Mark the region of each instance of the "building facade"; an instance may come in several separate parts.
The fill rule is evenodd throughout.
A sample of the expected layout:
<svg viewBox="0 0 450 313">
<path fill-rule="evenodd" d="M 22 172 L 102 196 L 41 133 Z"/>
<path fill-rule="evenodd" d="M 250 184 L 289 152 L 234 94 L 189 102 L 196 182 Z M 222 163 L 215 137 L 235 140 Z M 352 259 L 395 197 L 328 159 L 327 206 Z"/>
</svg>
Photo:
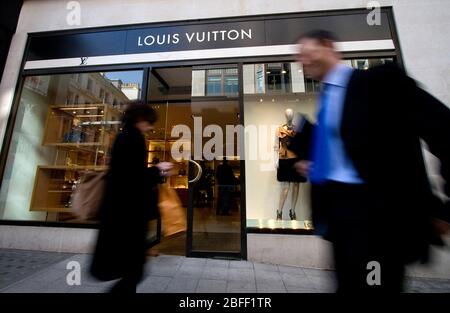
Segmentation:
<svg viewBox="0 0 450 313">
<path fill-rule="evenodd" d="M 301 64 L 295 63 L 296 38 L 307 30 L 321 28 L 334 31 L 338 36 L 338 47 L 347 65 L 361 69 L 389 61 L 397 63 L 441 101 L 450 105 L 450 42 L 446 35 L 450 29 L 450 4 L 445 0 L 422 1 L 392 0 L 378 1 L 380 8 L 367 8 L 369 1 L 283 1 L 278 3 L 258 0 L 230 1 L 225 4 L 208 1 L 78 1 L 49 1 L 24 1 L 16 33 L 13 38 L 0 89 L 0 130 L 1 152 L 0 219 L 1 247 L 80 252 L 89 252 L 95 239 L 96 223 L 78 220 L 71 208 L 71 195 L 85 170 L 106 170 L 112 143 L 120 127 L 120 118 L 127 100 L 141 99 L 151 104 L 160 115 L 155 129 L 146 135 L 149 154 L 149 166 L 163 160 L 175 162 L 177 173 L 166 182 L 176 190 L 186 216 L 187 231 L 159 244 L 169 253 L 180 253 L 193 256 L 248 258 L 257 261 L 325 268 L 332 267 L 328 243 L 313 235 L 309 199 L 309 183 L 289 179 L 281 182 L 276 178 L 280 162 L 292 158 L 283 148 L 282 128 L 290 122 L 286 114 L 288 109 L 314 119 L 318 83 L 304 77 Z M 434 269 L 435 273 L 449 273 L 445 262 L 449 257 L 448 253 L 436 251 L 441 261 Z M 158 242 L 161 234 L 160 221 L 153 221 L 149 238 Z"/>
</svg>

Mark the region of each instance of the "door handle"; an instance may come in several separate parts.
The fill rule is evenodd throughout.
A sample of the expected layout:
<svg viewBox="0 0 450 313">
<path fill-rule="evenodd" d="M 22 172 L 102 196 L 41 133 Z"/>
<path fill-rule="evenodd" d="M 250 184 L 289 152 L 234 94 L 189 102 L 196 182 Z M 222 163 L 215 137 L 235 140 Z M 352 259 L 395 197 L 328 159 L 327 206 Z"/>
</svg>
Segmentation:
<svg viewBox="0 0 450 313">
<path fill-rule="evenodd" d="M 194 183 L 196 182 L 201 178 L 202 174 L 202 169 L 199 163 L 197 163 L 197 162 L 190 159 L 189 158 L 189 162 L 191 162 L 197 167 L 198 171 L 197 175 L 194 179 L 187 181 L 190 183 Z"/>
</svg>

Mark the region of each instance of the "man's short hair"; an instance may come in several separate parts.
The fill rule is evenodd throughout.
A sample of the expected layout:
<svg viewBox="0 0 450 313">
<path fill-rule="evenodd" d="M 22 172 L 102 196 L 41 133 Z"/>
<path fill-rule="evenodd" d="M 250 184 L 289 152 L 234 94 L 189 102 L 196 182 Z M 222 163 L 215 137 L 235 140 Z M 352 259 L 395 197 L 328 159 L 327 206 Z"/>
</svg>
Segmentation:
<svg viewBox="0 0 450 313">
<path fill-rule="evenodd" d="M 316 29 L 307 32 L 303 34 L 298 38 L 297 42 L 303 39 L 311 39 L 316 40 L 320 43 L 324 45 L 327 42 L 332 41 L 330 42 L 335 42 L 338 40 L 336 35 L 333 32 L 321 29 Z"/>
</svg>

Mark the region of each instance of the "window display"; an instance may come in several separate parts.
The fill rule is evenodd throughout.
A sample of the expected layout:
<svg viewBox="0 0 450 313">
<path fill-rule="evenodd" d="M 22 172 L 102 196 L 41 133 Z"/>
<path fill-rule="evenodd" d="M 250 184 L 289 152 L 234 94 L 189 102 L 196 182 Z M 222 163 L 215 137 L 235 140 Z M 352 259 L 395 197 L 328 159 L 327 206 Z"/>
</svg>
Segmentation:
<svg viewBox="0 0 450 313">
<path fill-rule="evenodd" d="M 244 121 L 246 129 L 245 145 L 246 185 L 246 197 L 247 227 L 261 229 L 312 229 L 310 195 L 310 185 L 307 179 L 297 174 L 293 166 L 298 159 L 297 154 L 288 149 L 287 143 L 290 137 L 294 136 L 296 125 L 303 116 L 314 123 L 316 115 L 316 99 L 320 90 L 320 83 L 304 77 L 302 65 L 295 62 L 285 62 L 283 63 L 255 64 L 245 64 L 243 69 L 244 87 Z M 358 69 L 364 70 L 373 66 L 393 59 L 354 59 L 342 61 L 348 65 Z M 256 129 L 256 135 L 248 130 Z"/>
<path fill-rule="evenodd" d="M 298 156 L 287 148 L 287 142 L 294 134 L 295 126 L 299 113 L 304 114 L 314 121 L 315 103 L 315 93 L 308 86 L 308 81 L 303 76 L 302 66 L 294 62 L 267 64 L 244 64 L 244 119 L 246 129 L 253 128 L 257 129 L 257 145 L 247 134 L 245 139 L 246 173 L 246 198 L 253 201 L 247 201 L 247 227 L 266 228 L 297 228 L 304 229 L 309 228 L 311 219 L 309 199 L 309 185 L 304 177 L 298 176 L 293 168 Z"/>
<path fill-rule="evenodd" d="M 52 221 L 60 222 L 64 221 L 77 222 L 71 208 L 71 196 L 81 175 L 86 171 L 103 171 L 107 169 L 111 148 L 117 134 L 120 130 L 123 104 L 138 97 L 140 92 L 133 94 L 121 89 L 125 82 L 136 83 L 141 87 L 142 71 L 130 71 L 128 72 L 111 72 L 34 76 L 27 77 L 25 80 L 3 180 L 0 195 L 0 215 L 1 219 Z"/>
</svg>

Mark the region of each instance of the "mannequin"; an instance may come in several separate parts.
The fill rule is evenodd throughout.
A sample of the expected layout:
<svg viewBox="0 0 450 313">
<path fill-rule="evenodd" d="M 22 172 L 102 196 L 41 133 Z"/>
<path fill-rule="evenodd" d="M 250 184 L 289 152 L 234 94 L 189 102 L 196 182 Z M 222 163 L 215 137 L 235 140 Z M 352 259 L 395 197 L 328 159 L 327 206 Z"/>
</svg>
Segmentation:
<svg viewBox="0 0 450 313">
<path fill-rule="evenodd" d="M 281 193 L 280 194 L 279 206 L 276 212 L 276 220 L 282 220 L 282 211 L 290 190 L 291 190 L 291 208 L 289 211 L 289 216 L 291 220 L 296 220 L 296 215 L 295 208 L 299 195 L 300 183 L 306 182 L 306 178 L 299 175 L 292 166 L 297 162 L 298 158 L 296 154 L 288 149 L 288 140 L 293 137 L 295 128 L 293 124 L 294 113 L 292 109 L 288 108 L 285 112 L 286 123 L 277 128 L 274 148 L 275 156 L 275 166 L 277 169 L 277 179 L 282 185 Z"/>
</svg>

